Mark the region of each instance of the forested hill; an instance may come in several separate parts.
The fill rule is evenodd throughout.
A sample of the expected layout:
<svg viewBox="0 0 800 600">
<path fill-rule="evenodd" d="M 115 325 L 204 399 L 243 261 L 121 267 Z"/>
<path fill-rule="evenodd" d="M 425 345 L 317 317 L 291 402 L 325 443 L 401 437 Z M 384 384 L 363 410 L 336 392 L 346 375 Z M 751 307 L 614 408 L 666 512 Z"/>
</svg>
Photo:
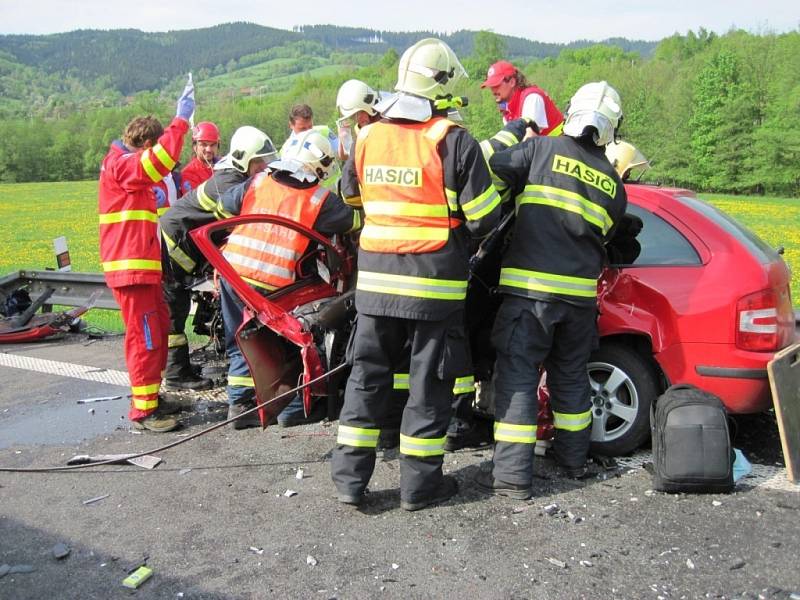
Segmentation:
<svg viewBox="0 0 800 600">
<path fill-rule="evenodd" d="M 447 36 L 430 31 L 406 32 L 390 32 L 368 29 L 331 26 L 301 26 L 289 31 L 240 22 L 199 29 L 150 33 L 133 29 L 115 30 L 84 30 L 48 35 L 0 35 L 0 92 L 27 68 L 41 71 L 47 77 L 55 76 L 71 80 L 74 86 L 106 88 L 126 96 L 142 90 L 157 90 L 167 85 L 177 76 L 189 70 L 196 71 L 203 69 L 216 74 L 222 69 L 229 71 L 242 63 L 255 64 L 259 56 L 270 50 L 298 42 L 315 42 L 322 45 L 319 53 L 342 52 L 382 54 L 391 48 L 399 53 L 422 37 L 435 35 L 446 40 L 460 57 L 473 53 L 475 31 L 459 31 Z M 516 37 L 500 36 L 504 39 L 509 58 L 526 60 L 557 56 L 562 49 L 585 47 L 597 42 L 581 41 L 568 44 L 547 44 Z M 609 43 L 645 56 L 651 53 L 657 43 L 616 39 Z"/>
</svg>

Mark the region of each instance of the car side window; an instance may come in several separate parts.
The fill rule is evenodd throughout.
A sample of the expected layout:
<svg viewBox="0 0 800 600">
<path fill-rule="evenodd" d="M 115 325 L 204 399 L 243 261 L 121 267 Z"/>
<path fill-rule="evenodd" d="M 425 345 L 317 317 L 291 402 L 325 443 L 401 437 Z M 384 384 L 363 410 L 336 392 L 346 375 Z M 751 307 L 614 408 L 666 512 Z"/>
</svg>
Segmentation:
<svg viewBox="0 0 800 600">
<path fill-rule="evenodd" d="M 700 256 L 692 245 L 682 234 L 666 221 L 649 211 L 633 204 L 629 203 L 626 211 L 642 219 L 643 225 L 642 229 L 636 238 L 642 248 L 639 255 L 631 264 L 635 266 L 673 265 L 701 265 Z"/>
</svg>

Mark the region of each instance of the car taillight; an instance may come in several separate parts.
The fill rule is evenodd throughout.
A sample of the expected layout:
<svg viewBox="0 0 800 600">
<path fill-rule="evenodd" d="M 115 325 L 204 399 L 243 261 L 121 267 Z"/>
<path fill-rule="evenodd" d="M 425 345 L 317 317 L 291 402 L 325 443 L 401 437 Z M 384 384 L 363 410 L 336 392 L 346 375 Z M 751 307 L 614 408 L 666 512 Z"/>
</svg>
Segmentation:
<svg viewBox="0 0 800 600">
<path fill-rule="evenodd" d="M 752 351 L 776 351 L 790 344 L 794 334 L 794 318 L 788 286 L 782 290 L 767 289 L 742 297 L 737 303 L 737 319 L 736 346 L 741 349 Z"/>
</svg>

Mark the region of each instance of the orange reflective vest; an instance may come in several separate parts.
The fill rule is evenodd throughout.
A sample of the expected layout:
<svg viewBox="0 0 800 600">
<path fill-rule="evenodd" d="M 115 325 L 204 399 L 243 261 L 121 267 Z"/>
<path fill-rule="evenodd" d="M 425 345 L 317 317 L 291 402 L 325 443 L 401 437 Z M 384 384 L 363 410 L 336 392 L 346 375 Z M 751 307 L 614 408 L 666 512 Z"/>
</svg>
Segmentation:
<svg viewBox="0 0 800 600">
<path fill-rule="evenodd" d="M 254 285 L 271 290 L 293 283 L 295 279 L 295 266 L 309 244 L 309 238 L 291 229 L 281 226 L 261 223 L 240 225 L 234 228 L 227 242 L 223 255 L 242 278 Z M 243 200 L 241 214 L 268 214 L 280 216 L 312 229 L 329 191 L 319 185 L 305 189 L 292 188 L 277 182 L 269 175 L 248 190 Z"/>
<path fill-rule="evenodd" d="M 458 209 L 455 196 L 451 201 L 445 191 L 443 167 L 437 146 L 455 123 L 441 117 L 436 117 L 424 123 L 392 123 L 376 122 L 362 129 L 356 144 L 355 163 L 365 215 L 365 224 L 360 237 L 360 247 L 367 251 L 383 253 L 429 253 L 441 249 L 447 242 L 451 229 L 459 226 L 462 222 L 450 215 Z M 369 143 L 362 143 L 368 137 Z"/>
<path fill-rule="evenodd" d="M 100 245 L 100 258 L 108 287 L 144 284 L 161 284 L 161 245 L 157 228 L 158 219 L 156 197 L 152 188 L 171 172 L 181 152 L 183 138 L 189 127 L 188 122 L 180 118 L 175 118 L 152 148 L 134 151 L 126 147 L 120 142 L 114 142 L 102 163 L 99 183 L 98 202 Z"/>
</svg>

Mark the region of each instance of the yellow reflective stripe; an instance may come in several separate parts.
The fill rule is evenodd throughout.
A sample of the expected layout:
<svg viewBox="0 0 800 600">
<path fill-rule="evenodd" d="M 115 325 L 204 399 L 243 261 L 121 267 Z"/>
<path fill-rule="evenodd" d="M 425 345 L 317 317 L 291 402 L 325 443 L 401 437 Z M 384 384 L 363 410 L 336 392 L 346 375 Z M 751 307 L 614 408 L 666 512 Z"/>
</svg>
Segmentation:
<svg viewBox="0 0 800 600">
<path fill-rule="evenodd" d="M 432 205 L 409 202 L 401 202 L 371 201 L 365 206 L 365 211 L 368 217 L 388 215 L 393 216 L 399 215 L 411 217 L 449 217 L 449 212 L 448 207 L 444 205 Z"/>
<path fill-rule="evenodd" d="M 195 261 L 190 257 L 170 238 L 168 234 L 162 230 L 162 236 L 165 240 L 170 258 L 183 268 L 187 273 L 191 273 L 195 269 L 196 265 Z"/>
<path fill-rule="evenodd" d="M 454 212 L 458 210 L 457 196 L 457 192 L 445 187 L 444 190 L 447 203 L 450 211 Z"/>
<path fill-rule="evenodd" d="M 165 177 L 160 173 L 151 160 L 151 149 L 147 149 L 142 154 L 140 161 L 144 170 L 153 182 L 158 183 Z"/>
<path fill-rule="evenodd" d="M 158 220 L 158 215 L 152 211 L 146 210 L 128 210 L 124 211 L 101 214 L 99 216 L 99 222 L 101 225 L 132 221 L 146 221 L 156 223 Z"/>
<path fill-rule="evenodd" d="M 138 386 L 131 386 L 132 396 L 143 396 L 155 394 L 159 393 L 160 386 L 160 382 L 151 384 Z"/>
<path fill-rule="evenodd" d="M 214 210 L 214 214 L 217 219 L 221 220 L 229 218 L 233 216 L 233 214 L 226 211 L 223 204 L 222 200 L 218 201 Z"/>
<path fill-rule="evenodd" d="M 574 277 L 540 272 L 514 268 L 506 267 L 501 269 L 500 278 L 500 285 L 536 291 L 584 297 L 595 297 L 597 292 L 597 283 L 595 279 Z"/>
<path fill-rule="evenodd" d="M 494 426 L 494 435 L 495 441 L 532 444 L 536 442 L 536 425 L 527 425 L 506 423 L 495 421 Z"/>
<path fill-rule="evenodd" d="M 418 456 L 423 457 L 443 455 L 446 436 L 428 439 L 408 436 L 400 434 L 400 453 L 410 456 Z"/>
<path fill-rule="evenodd" d="M 563 130 L 564 122 L 562 121 L 559 125 L 555 127 L 552 131 L 547 134 L 547 136 L 558 136 L 562 134 Z"/>
<path fill-rule="evenodd" d="M 469 202 L 462 204 L 462 209 L 467 219 L 471 221 L 478 220 L 493 210 L 500 202 L 500 197 L 494 185 L 490 183 L 490 186 L 481 194 Z"/>
<path fill-rule="evenodd" d="M 207 212 L 214 212 L 217 206 L 217 202 L 213 199 L 205 192 L 205 188 L 206 182 L 204 182 L 196 188 L 196 196 L 199 204 L 201 208 Z"/>
<path fill-rule="evenodd" d="M 409 373 L 395 373 L 393 377 L 393 390 L 406 390 L 410 389 L 409 380 Z"/>
<path fill-rule="evenodd" d="M 605 235 L 614 223 L 604 207 L 591 201 L 576 193 L 551 186 L 537 185 L 527 185 L 524 192 L 517 197 L 517 209 L 524 204 L 534 204 L 551 206 L 578 214 L 586 221 L 600 228 Z"/>
<path fill-rule="evenodd" d="M 352 227 L 350 229 L 347 233 L 359 230 L 363 224 L 360 210 L 354 210 Z"/>
<path fill-rule="evenodd" d="M 346 445 L 354 447 L 373 448 L 377 448 L 378 438 L 380 433 L 380 429 L 352 427 L 340 424 L 338 429 L 337 444 Z"/>
<path fill-rule="evenodd" d="M 489 160 L 491 156 L 495 153 L 495 149 L 491 144 L 490 140 L 484 140 L 479 143 L 482 153 L 487 164 L 488 165 Z"/>
<path fill-rule="evenodd" d="M 501 130 L 491 138 L 497 141 L 508 147 L 518 143 L 519 141 L 515 135 L 510 132 L 505 130 Z"/>
<path fill-rule="evenodd" d="M 103 272 L 109 272 L 125 270 L 140 270 L 161 271 L 161 262 L 159 261 L 136 259 L 130 259 L 126 260 L 108 261 L 102 263 Z"/>
<path fill-rule="evenodd" d="M 153 152 L 157 157 L 163 166 L 170 172 L 176 165 L 176 161 L 172 158 L 164 147 L 158 142 L 152 149 Z"/>
<path fill-rule="evenodd" d="M 168 347 L 173 348 L 188 345 L 188 339 L 184 332 L 180 334 L 170 334 L 168 337 Z"/>
<path fill-rule="evenodd" d="M 560 413 L 553 410 L 554 428 L 571 431 L 581 431 L 592 425 L 592 409 L 581 413 Z"/>
<path fill-rule="evenodd" d="M 132 401 L 133 407 L 139 410 L 149 410 L 154 409 L 158 407 L 158 398 L 152 399 L 144 399 L 133 396 Z"/>
<path fill-rule="evenodd" d="M 471 376 L 460 377 L 455 380 L 455 384 L 453 390 L 454 394 L 459 394 L 470 393 L 474 391 L 474 376 L 470 375 Z"/>
<path fill-rule="evenodd" d="M 234 387 L 254 387 L 254 382 L 252 377 L 244 376 L 232 376 L 228 375 L 228 385 Z"/>
<path fill-rule="evenodd" d="M 363 203 L 360 195 L 356 196 L 351 196 L 347 197 L 343 196 L 343 201 L 348 205 L 354 208 L 363 208 Z"/>
<path fill-rule="evenodd" d="M 267 284 L 253 279 L 242 276 L 242 279 L 249 283 L 251 285 L 264 289 L 268 291 L 274 291 L 278 289 L 278 287 Z"/>
<path fill-rule="evenodd" d="M 439 280 L 427 278 L 362 271 L 358 271 L 357 290 L 413 297 L 449 300 L 462 300 L 466 297 L 467 281 L 449 280 Z"/>
<path fill-rule="evenodd" d="M 437 240 L 446 241 L 449 236 L 449 227 L 394 227 L 371 224 L 366 224 L 362 231 L 362 236 L 369 239 L 417 240 Z"/>
<path fill-rule="evenodd" d="M 446 130 L 451 127 L 458 126 L 457 124 L 450 120 L 446 119 L 442 119 L 433 124 L 427 132 L 425 133 L 426 137 L 433 139 L 438 139 L 445 134 Z"/>
</svg>

